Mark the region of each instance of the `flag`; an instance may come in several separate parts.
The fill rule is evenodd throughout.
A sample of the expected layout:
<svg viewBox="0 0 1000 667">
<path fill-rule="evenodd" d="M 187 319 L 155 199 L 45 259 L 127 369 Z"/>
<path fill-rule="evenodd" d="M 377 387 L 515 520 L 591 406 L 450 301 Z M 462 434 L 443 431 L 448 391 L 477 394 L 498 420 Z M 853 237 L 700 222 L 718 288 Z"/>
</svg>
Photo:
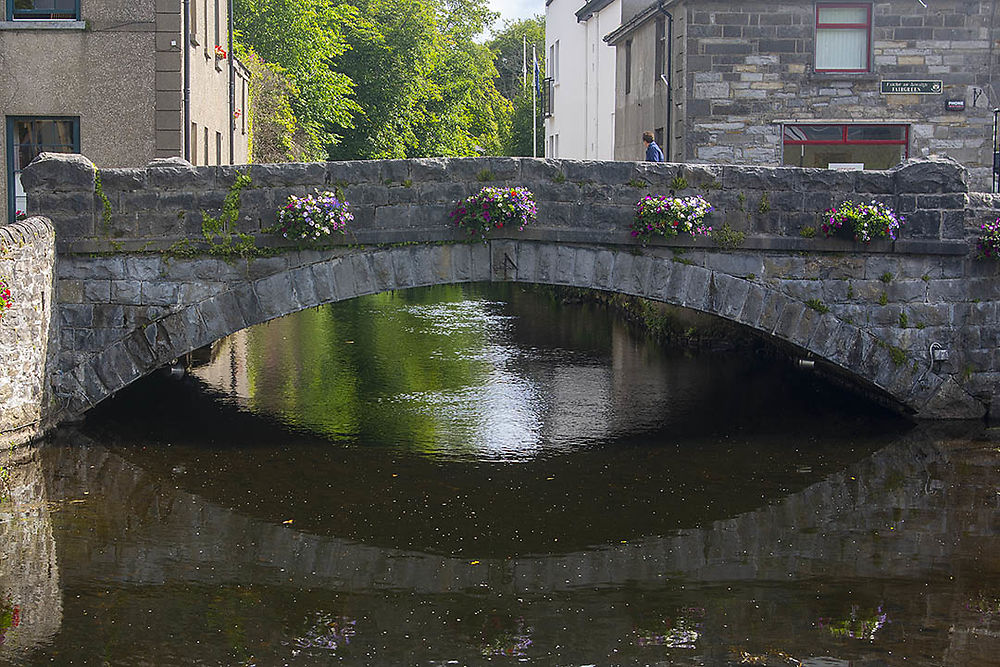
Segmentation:
<svg viewBox="0 0 1000 667">
<path fill-rule="evenodd" d="M 535 93 L 538 98 L 542 98 L 541 85 L 541 78 L 537 54 L 533 51 L 534 77 Z"/>
</svg>

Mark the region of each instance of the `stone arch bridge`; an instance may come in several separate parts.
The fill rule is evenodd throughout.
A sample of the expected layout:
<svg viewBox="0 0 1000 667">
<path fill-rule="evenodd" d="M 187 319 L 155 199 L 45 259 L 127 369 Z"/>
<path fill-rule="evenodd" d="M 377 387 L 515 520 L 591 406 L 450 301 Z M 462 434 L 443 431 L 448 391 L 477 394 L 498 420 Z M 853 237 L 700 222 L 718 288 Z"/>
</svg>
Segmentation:
<svg viewBox="0 0 1000 667">
<path fill-rule="evenodd" d="M 31 212 L 40 216 L 2 229 L 9 247 L 54 242 L 53 295 L 40 314 L 47 319 L 42 421 L 56 422 L 78 416 L 128 384 L 176 358 L 245 327 L 314 306 L 376 292 L 428 285 L 478 281 L 514 281 L 578 287 L 634 295 L 715 315 L 783 342 L 801 355 L 881 396 L 901 411 L 925 418 L 981 418 L 1000 389 L 997 311 L 1000 281 L 996 264 L 973 259 L 971 242 L 983 220 L 996 215 L 992 196 L 967 192 L 965 169 L 945 158 L 918 160 L 885 172 L 836 172 L 812 169 L 500 158 L 430 159 L 197 168 L 177 159 L 156 161 L 141 169 L 98 170 L 83 156 L 44 154 L 22 173 Z M 485 243 L 467 243 L 448 216 L 460 199 L 490 184 L 527 186 L 538 200 L 538 223 L 522 232 L 507 229 Z M 349 233 L 323 248 L 298 248 L 266 231 L 288 196 L 335 188 L 350 201 L 356 217 Z M 716 239 L 676 238 L 642 247 L 627 231 L 635 202 L 646 194 L 702 194 L 712 202 Z M 810 235 L 821 211 L 848 198 L 880 199 L 908 216 L 901 239 L 867 244 Z M 219 256 L 221 237 L 208 240 L 202 235 L 204 215 L 218 215 L 240 172 L 248 176 L 232 231 L 247 234 L 270 253 L 255 258 Z"/>
</svg>

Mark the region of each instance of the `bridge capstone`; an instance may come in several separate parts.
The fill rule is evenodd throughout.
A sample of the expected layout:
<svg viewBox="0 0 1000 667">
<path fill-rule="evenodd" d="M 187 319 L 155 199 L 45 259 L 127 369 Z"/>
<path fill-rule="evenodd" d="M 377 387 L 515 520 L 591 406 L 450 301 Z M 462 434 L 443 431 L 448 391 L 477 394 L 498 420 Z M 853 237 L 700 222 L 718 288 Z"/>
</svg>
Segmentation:
<svg viewBox="0 0 1000 667">
<path fill-rule="evenodd" d="M 153 369 L 242 328 L 314 306 L 382 291 L 445 283 L 509 281 L 571 286 L 634 295 L 719 316 L 775 339 L 824 368 L 877 393 L 903 411 L 929 418 L 979 418 L 998 394 L 1000 278 L 996 264 L 974 259 L 969 249 L 982 221 L 997 217 L 997 197 L 968 191 L 965 170 L 947 158 L 916 160 L 886 172 L 834 172 L 812 169 L 500 158 L 396 160 L 198 168 L 176 159 L 156 161 L 144 169 L 96 170 L 84 157 L 44 154 L 22 174 L 31 211 L 51 220 L 56 232 L 55 304 L 57 339 L 50 375 L 60 420 L 78 415 Z M 636 201 L 649 193 L 702 194 L 714 204 L 713 227 L 728 226 L 727 242 L 678 238 L 641 245 L 627 231 Z M 457 202 L 488 184 L 528 186 L 538 201 L 538 223 L 523 231 L 505 229 L 486 242 L 467 243 L 448 217 Z M 304 249 L 265 231 L 288 196 L 334 188 L 350 202 L 356 218 L 348 233 L 323 247 Z M 809 236 L 823 210 L 848 198 L 884 201 L 908 217 L 900 240 L 866 243 Z M 238 173 L 247 174 L 251 184 L 243 189 L 236 228 L 272 254 L 254 258 L 214 257 L 201 232 L 204 215 L 217 215 Z"/>
</svg>

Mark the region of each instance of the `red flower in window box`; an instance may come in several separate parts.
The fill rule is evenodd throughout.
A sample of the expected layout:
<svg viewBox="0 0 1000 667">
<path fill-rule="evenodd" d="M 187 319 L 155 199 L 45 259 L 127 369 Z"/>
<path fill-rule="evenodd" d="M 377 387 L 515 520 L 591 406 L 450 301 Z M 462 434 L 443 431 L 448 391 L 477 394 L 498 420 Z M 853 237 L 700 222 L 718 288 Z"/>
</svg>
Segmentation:
<svg viewBox="0 0 1000 667">
<path fill-rule="evenodd" d="M 216 45 L 214 50 L 216 59 L 221 60 L 225 60 L 228 56 L 227 52 L 222 46 Z"/>
<path fill-rule="evenodd" d="M 242 113 L 240 109 L 236 109 L 233 114 L 234 118 L 235 119 L 239 119 Z"/>
</svg>

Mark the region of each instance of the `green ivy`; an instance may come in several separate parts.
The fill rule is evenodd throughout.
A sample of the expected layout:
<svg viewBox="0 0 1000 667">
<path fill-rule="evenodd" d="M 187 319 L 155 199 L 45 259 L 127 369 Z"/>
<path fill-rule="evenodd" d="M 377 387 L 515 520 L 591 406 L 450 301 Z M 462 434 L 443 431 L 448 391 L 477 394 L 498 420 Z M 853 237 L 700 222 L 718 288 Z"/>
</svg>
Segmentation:
<svg viewBox="0 0 1000 667">
<path fill-rule="evenodd" d="M 236 177 L 224 200 L 221 212 L 218 216 L 212 216 L 202 210 L 202 234 L 209 247 L 208 251 L 210 255 L 251 257 L 263 255 L 263 250 L 257 247 L 252 235 L 239 232 L 237 226 L 240 214 L 241 198 L 241 191 L 253 183 L 246 173 L 236 171 Z"/>
</svg>

